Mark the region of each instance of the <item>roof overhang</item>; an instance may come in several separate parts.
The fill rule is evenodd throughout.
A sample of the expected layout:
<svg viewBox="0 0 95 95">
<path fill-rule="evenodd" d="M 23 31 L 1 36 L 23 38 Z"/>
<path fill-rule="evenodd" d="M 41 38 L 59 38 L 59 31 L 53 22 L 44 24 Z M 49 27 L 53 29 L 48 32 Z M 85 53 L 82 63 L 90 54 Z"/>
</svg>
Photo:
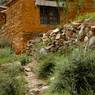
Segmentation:
<svg viewBox="0 0 95 95">
<path fill-rule="evenodd" d="M 44 6 L 57 7 L 63 7 L 63 2 L 56 3 L 58 2 L 54 1 L 44 0 L 36 0 L 35 3 L 35 5 L 40 6 Z"/>
</svg>

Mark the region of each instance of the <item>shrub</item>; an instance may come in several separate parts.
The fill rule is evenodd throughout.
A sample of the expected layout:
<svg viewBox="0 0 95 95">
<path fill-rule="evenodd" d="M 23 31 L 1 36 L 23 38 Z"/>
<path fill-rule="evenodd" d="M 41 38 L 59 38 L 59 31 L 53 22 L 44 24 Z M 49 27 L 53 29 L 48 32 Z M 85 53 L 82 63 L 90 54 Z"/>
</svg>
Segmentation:
<svg viewBox="0 0 95 95">
<path fill-rule="evenodd" d="M 31 56 L 25 55 L 27 54 L 23 54 L 19 56 L 16 57 L 18 57 L 17 60 L 21 62 L 22 65 L 26 65 L 27 63 L 31 62 L 32 59 Z"/>
<path fill-rule="evenodd" d="M 82 50 L 80 51 L 77 52 L 77 51 L 72 54 L 74 55 L 71 55 L 67 61 L 63 59 L 63 63 L 60 63 L 61 66 L 57 66 L 56 71 L 55 78 L 52 82 L 51 84 L 50 91 L 52 93 L 59 93 L 57 92 L 61 93 L 62 91 L 63 95 L 66 95 L 63 93 L 67 92 L 68 94 L 69 95 L 94 95 L 95 93 L 94 94 L 95 90 L 95 51 L 87 51 L 84 55 L 83 51 L 85 50 Z"/>
<path fill-rule="evenodd" d="M 3 69 L 1 68 L 2 71 L 7 74 L 8 73 L 11 77 L 15 77 L 23 74 L 22 70 L 23 72 L 23 69 L 20 63 L 21 62 L 14 62 L 12 63 L 3 64 L 4 69 L 3 67 Z"/>
<path fill-rule="evenodd" d="M 16 58 L 12 51 L 9 47 L 5 47 L 7 48 L 1 48 L 0 51 L 0 64 L 11 62 L 15 61 L 16 59 Z"/>
<path fill-rule="evenodd" d="M 0 50 L 0 57 L 8 57 L 11 53 L 11 49 L 9 48 L 3 48 L 1 49 Z"/>
<path fill-rule="evenodd" d="M 31 56 L 29 56 L 25 54 L 19 55 L 17 55 L 8 47 L 4 48 L 1 48 L 0 51 L 0 64 L 9 63 L 11 63 L 15 61 L 20 61 L 22 65 L 26 65 L 24 64 L 31 62 L 32 59 Z"/>
<path fill-rule="evenodd" d="M 20 77 L 11 77 L 8 75 L 4 73 L 0 73 L 0 95 L 25 95 L 25 90 L 23 84 L 24 86 L 24 83 L 23 78 L 19 76 Z"/>
<path fill-rule="evenodd" d="M 38 63 L 37 68 L 36 71 L 37 69 L 37 74 L 39 78 L 41 78 L 45 79 L 49 77 L 53 72 L 54 68 L 56 64 L 55 59 L 53 54 L 49 54 L 47 55 L 42 57 L 41 55 L 41 58 L 39 60 L 39 65 Z"/>
<path fill-rule="evenodd" d="M 23 74 L 22 74 L 20 65 L 14 64 L 9 64 L 7 65 L 1 66 L 0 71 L 0 95 L 25 95 L 26 91 L 25 86 L 25 81 L 23 77 Z"/>
</svg>

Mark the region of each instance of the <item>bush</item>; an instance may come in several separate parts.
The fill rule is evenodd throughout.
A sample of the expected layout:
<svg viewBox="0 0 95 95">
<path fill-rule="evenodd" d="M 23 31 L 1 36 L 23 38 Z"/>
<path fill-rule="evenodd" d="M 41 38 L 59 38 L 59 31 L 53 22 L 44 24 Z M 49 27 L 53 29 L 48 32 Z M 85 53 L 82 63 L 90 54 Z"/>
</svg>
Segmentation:
<svg viewBox="0 0 95 95">
<path fill-rule="evenodd" d="M 25 81 L 23 77 L 23 74 L 22 74 L 20 65 L 16 64 L 6 64 L 8 65 L 1 66 L 0 71 L 0 95 L 25 95 L 26 91 L 25 86 Z"/>
<path fill-rule="evenodd" d="M 6 47 L 7 48 L 1 48 L 0 51 L 0 64 L 11 62 L 16 59 L 13 53 L 12 54 L 12 50 L 10 48 Z"/>
<path fill-rule="evenodd" d="M 10 48 L 6 47 L 7 48 L 1 48 L 0 51 L 0 57 L 8 57 L 12 52 Z"/>
<path fill-rule="evenodd" d="M 0 95 L 25 95 L 25 90 L 23 84 L 24 86 L 24 83 L 23 78 L 19 76 L 20 77 L 13 77 L 15 78 L 8 76 L 10 75 L 8 75 L 4 73 L 0 73 Z"/>
<path fill-rule="evenodd" d="M 23 54 L 21 55 L 16 57 L 18 57 L 17 60 L 21 62 L 21 65 L 25 65 L 30 62 L 31 62 L 32 59 L 31 56 L 25 55 L 27 54 Z"/>
<path fill-rule="evenodd" d="M 74 55 L 71 55 L 67 61 L 63 59 L 63 63 L 58 64 L 57 68 L 56 69 L 55 79 L 53 80 L 51 84 L 50 91 L 52 93 L 63 93 L 63 95 L 67 92 L 68 94 L 65 95 L 67 95 L 94 95 L 95 93 L 94 94 L 95 90 L 95 51 L 88 51 L 84 54 L 83 52 L 85 51 L 83 50 L 79 51 L 77 51 L 72 54 Z"/>
<path fill-rule="evenodd" d="M 15 61 L 20 61 L 22 65 L 26 65 L 24 64 L 31 62 L 32 59 L 31 56 L 29 56 L 25 54 L 19 55 L 17 55 L 8 47 L 4 48 L 1 48 L 0 51 L 0 64 L 9 63 L 11 63 Z"/>
<path fill-rule="evenodd" d="M 47 78 L 53 73 L 55 65 L 56 65 L 55 59 L 53 54 L 48 54 L 48 55 L 41 57 L 43 56 L 40 57 L 38 61 L 39 61 L 39 65 L 38 63 L 37 67 L 36 71 L 37 69 L 37 74 L 39 78 L 46 79 Z"/>
</svg>

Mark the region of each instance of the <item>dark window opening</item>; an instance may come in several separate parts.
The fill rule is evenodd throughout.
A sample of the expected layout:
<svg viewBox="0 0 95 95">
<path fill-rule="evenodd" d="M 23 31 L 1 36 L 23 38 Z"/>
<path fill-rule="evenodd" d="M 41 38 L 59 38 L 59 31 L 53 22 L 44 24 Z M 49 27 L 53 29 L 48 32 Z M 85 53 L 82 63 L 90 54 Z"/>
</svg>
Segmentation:
<svg viewBox="0 0 95 95">
<path fill-rule="evenodd" d="M 40 20 L 41 24 L 59 24 L 60 23 L 60 19 L 59 15 L 58 8 L 54 7 L 40 7 Z"/>
</svg>

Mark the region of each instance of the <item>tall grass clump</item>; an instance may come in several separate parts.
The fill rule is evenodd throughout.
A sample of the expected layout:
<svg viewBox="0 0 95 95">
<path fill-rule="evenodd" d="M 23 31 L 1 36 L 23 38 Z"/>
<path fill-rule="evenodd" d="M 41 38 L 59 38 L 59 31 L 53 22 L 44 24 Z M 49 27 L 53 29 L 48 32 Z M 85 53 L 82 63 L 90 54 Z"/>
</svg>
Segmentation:
<svg viewBox="0 0 95 95">
<path fill-rule="evenodd" d="M 22 55 L 17 55 L 17 59 L 20 63 L 21 61 L 21 65 L 25 65 L 30 62 L 32 61 L 32 57 L 26 54 L 20 54 Z"/>
<path fill-rule="evenodd" d="M 0 64 L 2 64 L 6 63 L 11 62 L 16 59 L 14 55 L 12 50 L 8 47 L 4 48 L 0 48 Z"/>
<path fill-rule="evenodd" d="M 20 65 L 21 64 L 11 63 L 13 64 L 8 64 L 1 66 L 0 67 L 0 95 L 25 95 L 26 91 L 25 85 L 25 81 L 23 75 L 22 69 Z"/>
<path fill-rule="evenodd" d="M 31 62 L 32 58 L 32 57 L 27 55 L 27 54 L 16 55 L 15 53 L 11 48 L 7 47 L 5 48 L 1 48 L 0 51 L 0 64 L 11 63 L 15 61 L 17 61 L 21 62 L 22 65 L 26 65 L 27 63 Z"/>
<path fill-rule="evenodd" d="M 59 62 L 57 68 L 56 66 L 56 71 L 55 76 L 54 74 L 55 79 L 51 81 L 50 92 L 51 93 L 53 93 L 49 95 L 56 95 L 56 93 L 61 93 L 58 95 L 62 94 L 63 95 L 95 95 L 95 51 L 91 50 L 89 50 L 85 52 L 81 49 L 78 49 L 74 51 L 71 55 L 67 57 L 67 61 L 63 59 L 63 61 Z"/>
<path fill-rule="evenodd" d="M 37 69 L 36 69 L 38 77 L 42 79 L 46 79 L 46 78 L 50 77 L 54 70 L 56 64 L 55 57 L 53 54 L 47 54 L 49 55 L 41 56 L 39 57 L 38 61 L 39 63 L 37 65 Z"/>
</svg>

